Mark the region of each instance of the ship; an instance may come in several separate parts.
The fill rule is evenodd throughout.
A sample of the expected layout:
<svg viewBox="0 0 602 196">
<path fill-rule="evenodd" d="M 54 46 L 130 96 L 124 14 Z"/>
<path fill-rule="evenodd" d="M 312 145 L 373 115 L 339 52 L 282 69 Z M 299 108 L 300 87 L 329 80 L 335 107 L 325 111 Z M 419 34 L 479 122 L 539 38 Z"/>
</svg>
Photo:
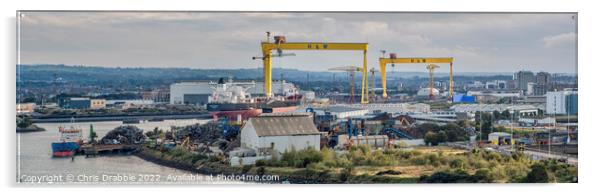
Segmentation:
<svg viewBox="0 0 602 196">
<path fill-rule="evenodd" d="M 255 86 L 255 82 L 233 82 L 232 79 L 226 82 L 221 78 L 218 83 L 210 83 L 213 93 L 210 101 L 206 106 L 207 109 L 214 118 L 214 119 L 227 118 L 232 121 L 241 121 L 246 120 L 251 117 L 257 116 L 263 113 L 276 113 L 291 112 L 297 109 L 301 103 L 303 97 L 295 88 L 283 90 L 271 98 L 263 97 L 254 97 L 247 91 Z"/>
<path fill-rule="evenodd" d="M 60 137 L 59 141 L 51 143 L 53 157 L 69 157 L 74 155 L 80 147 L 82 142 L 82 130 L 74 127 L 66 128 L 60 125 L 59 129 Z"/>
</svg>

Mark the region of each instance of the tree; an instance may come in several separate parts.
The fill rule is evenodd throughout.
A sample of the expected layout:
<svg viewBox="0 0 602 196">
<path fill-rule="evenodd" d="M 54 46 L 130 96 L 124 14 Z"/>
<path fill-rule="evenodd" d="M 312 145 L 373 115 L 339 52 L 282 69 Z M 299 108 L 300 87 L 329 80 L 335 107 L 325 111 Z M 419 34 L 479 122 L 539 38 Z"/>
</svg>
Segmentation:
<svg viewBox="0 0 602 196">
<path fill-rule="evenodd" d="M 436 134 L 437 139 L 437 143 L 441 143 L 446 142 L 448 141 L 448 137 L 446 132 L 445 131 L 441 131 Z"/>
<path fill-rule="evenodd" d="M 475 116 L 475 120 L 477 123 L 476 125 L 477 131 L 481 131 L 482 128 L 482 139 L 487 141 L 489 133 L 493 132 L 492 131 L 492 115 L 489 113 L 481 112 L 477 112 Z"/>
<path fill-rule="evenodd" d="M 511 119 L 511 115 L 509 111 L 510 110 L 504 110 L 501 114 L 501 118 L 504 119 L 508 120 Z"/>
<path fill-rule="evenodd" d="M 500 112 L 496 110 L 497 111 L 493 111 L 493 118 L 496 119 L 501 119 L 501 113 Z"/>
<path fill-rule="evenodd" d="M 437 131 L 441 128 L 436 124 L 432 123 L 425 123 L 421 124 L 417 127 L 420 131 L 425 133 L 431 131 Z"/>
<path fill-rule="evenodd" d="M 430 131 L 426 133 L 424 138 L 424 142 L 427 144 L 431 143 L 429 144 L 433 145 L 438 145 L 439 141 L 438 143 L 438 137 L 436 133 Z"/>
<path fill-rule="evenodd" d="M 449 123 L 441 127 L 441 129 L 446 132 L 444 133 L 448 136 L 447 137 L 445 141 L 451 142 L 460 141 L 464 141 L 468 138 L 468 134 L 464 127 L 456 123 Z M 466 122 L 462 123 L 465 124 L 465 123 Z"/>
<path fill-rule="evenodd" d="M 23 115 L 24 116 L 18 116 L 16 119 L 17 127 L 22 128 L 26 128 L 30 126 L 33 122 L 31 121 L 31 117 Z"/>
<path fill-rule="evenodd" d="M 550 178 L 545 166 L 541 164 L 538 163 L 531 166 L 531 170 L 528 174 L 525 180 L 525 182 L 532 183 L 545 183 L 549 182 Z"/>
</svg>

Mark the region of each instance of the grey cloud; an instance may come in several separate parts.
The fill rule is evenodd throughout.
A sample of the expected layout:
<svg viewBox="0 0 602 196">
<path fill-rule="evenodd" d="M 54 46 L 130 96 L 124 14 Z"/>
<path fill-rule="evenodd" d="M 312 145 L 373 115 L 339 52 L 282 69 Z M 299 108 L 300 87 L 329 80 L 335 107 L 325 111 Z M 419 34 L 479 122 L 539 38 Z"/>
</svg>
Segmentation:
<svg viewBox="0 0 602 196">
<path fill-rule="evenodd" d="M 278 12 L 274 13 L 206 12 L 30 12 L 21 19 L 21 63 L 57 63 L 114 66 L 126 66 L 220 68 L 261 67 L 261 61 L 252 61 L 250 57 L 260 55 L 259 44 L 265 37 L 265 31 L 271 31 L 275 34 L 287 36 L 287 41 L 366 42 L 370 43 L 369 66 L 376 66 L 381 49 L 396 53 L 400 56 L 452 56 L 456 58 L 455 68 L 459 71 L 496 71 L 509 72 L 528 67 L 556 72 L 574 72 L 576 55 L 574 51 L 575 21 L 571 19 L 572 14 L 533 14 L 423 13 L 296 13 Z M 325 71 L 327 66 L 360 64 L 362 56 L 357 52 L 336 52 L 294 51 L 299 55 L 275 60 L 273 66 Z M 424 66 L 407 66 L 402 69 L 424 71 Z"/>
</svg>

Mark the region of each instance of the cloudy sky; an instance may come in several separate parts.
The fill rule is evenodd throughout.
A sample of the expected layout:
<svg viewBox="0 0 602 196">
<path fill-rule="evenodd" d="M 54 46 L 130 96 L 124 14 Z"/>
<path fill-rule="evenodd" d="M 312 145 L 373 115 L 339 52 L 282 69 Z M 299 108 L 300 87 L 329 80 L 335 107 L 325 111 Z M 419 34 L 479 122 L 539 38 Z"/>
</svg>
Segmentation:
<svg viewBox="0 0 602 196">
<path fill-rule="evenodd" d="M 502 14 L 452 13 L 235 13 L 163 12 L 23 12 L 20 18 L 20 64 L 52 63 L 118 67 L 179 67 L 202 68 L 257 68 L 262 66 L 261 61 L 250 59 L 254 56 L 260 56 L 260 42 L 265 39 L 265 32 L 270 30 L 273 34 L 286 36 L 287 40 L 293 42 L 369 42 L 369 65 L 376 67 L 377 58 L 381 56 L 380 50 L 397 53 L 397 57 L 455 57 L 454 72 L 511 72 L 522 70 L 574 73 L 576 65 L 576 20 L 573 14 Z M 333 66 L 362 65 L 361 51 L 291 51 L 297 55 L 292 57 L 274 58 L 274 67 L 295 68 L 306 70 L 324 71 Z M 426 71 L 424 65 L 395 66 L 395 71 Z"/>
</svg>

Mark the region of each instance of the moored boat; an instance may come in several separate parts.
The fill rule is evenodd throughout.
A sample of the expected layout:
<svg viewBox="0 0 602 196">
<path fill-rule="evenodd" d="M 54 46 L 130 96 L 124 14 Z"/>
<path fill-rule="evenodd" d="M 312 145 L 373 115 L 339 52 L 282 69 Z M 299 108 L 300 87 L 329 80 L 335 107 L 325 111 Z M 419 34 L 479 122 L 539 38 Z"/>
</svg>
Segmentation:
<svg viewBox="0 0 602 196">
<path fill-rule="evenodd" d="M 80 147 L 82 142 L 82 129 L 72 127 L 68 128 L 62 127 L 59 127 L 60 137 L 59 141 L 51 143 L 53 157 L 66 157 L 73 156 L 77 151 Z"/>
</svg>

